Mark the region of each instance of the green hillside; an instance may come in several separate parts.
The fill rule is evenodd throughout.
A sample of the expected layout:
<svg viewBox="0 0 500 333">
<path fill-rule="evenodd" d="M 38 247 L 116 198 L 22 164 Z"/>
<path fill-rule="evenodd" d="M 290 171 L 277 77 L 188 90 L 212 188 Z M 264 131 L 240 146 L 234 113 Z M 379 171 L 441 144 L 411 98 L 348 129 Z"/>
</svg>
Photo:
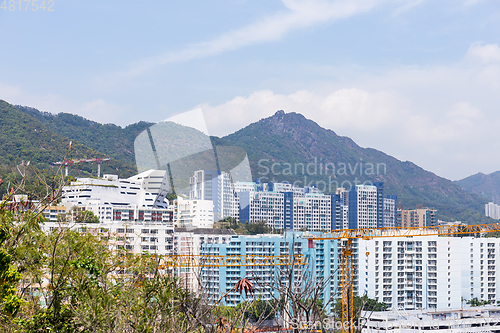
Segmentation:
<svg viewBox="0 0 500 333">
<path fill-rule="evenodd" d="M 438 217 L 443 220 L 460 220 L 472 223 L 494 222 L 483 215 L 485 199 L 467 192 L 452 182 L 423 169 L 408 161 L 400 161 L 378 150 L 359 147 L 351 138 L 339 136 L 333 131 L 322 128 L 314 122 L 297 113 L 285 113 L 279 110 L 274 116 L 259 121 L 223 138 L 214 138 L 214 142 L 220 145 L 224 144 L 238 146 L 246 150 L 248 154 L 254 179 L 261 178 L 265 181 L 281 181 L 296 182 L 300 185 L 316 184 L 321 189 L 333 193 L 337 185 L 347 187 L 351 184 L 367 181 L 384 181 L 384 193 L 398 195 L 398 204 L 406 208 L 414 208 L 418 203 L 438 209 Z M 331 167 L 326 171 L 325 164 L 336 166 L 334 172 Z M 270 171 L 274 163 L 274 172 Z M 323 173 L 319 171 L 323 165 Z"/>
<path fill-rule="evenodd" d="M 0 195 L 4 194 L 9 183 L 14 183 L 20 179 L 20 174 L 16 167 L 30 160 L 31 169 L 36 168 L 47 174 L 53 173 L 56 168 L 53 163 L 68 158 L 89 158 L 108 157 L 107 155 L 86 146 L 73 139 L 68 138 L 55 133 L 47 126 L 36 119 L 4 101 L 0 99 L 0 178 L 4 179 L 0 189 Z M 102 164 L 102 173 L 114 173 L 126 177 L 135 174 L 135 167 L 122 161 L 114 159 Z M 91 174 L 96 174 L 97 166 L 85 162 L 72 167 L 70 176 L 87 176 Z M 68 150 L 71 139 L 73 140 L 70 151 Z"/>
<path fill-rule="evenodd" d="M 500 171 L 497 171 L 490 174 L 477 173 L 477 174 L 467 177 L 461 180 L 455 181 L 455 183 L 465 189 L 467 192 L 474 193 L 483 197 L 500 205 Z"/>
<path fill-rule="evenodd" d="M 484 216 L 484 205 L 488 200 L 475 193 L 469 193 L 456 184 L 421 168 L 410 161 L 400 161 L 376 149 L 359 147 L 354 141 L 347 137 L 339 136 L 333 131 L 322 128 L 314 122 L 299 114 L 280 111 L 271 117 L 259 121 L 223 138 L 211 137 L 213 146 L 218 147 L 219 163 L 224 159 L 230 165 L 239 160 L 240 154 L 231 154 L 221 159 L 222 153 L 221 146 L 235 146 L 244 149 L 248 154 L 254 179 L 261 179 L 265 181 L 282 181 L 295 182 L 300 186 L 315 184 L 326 193 L 333 193 L 338 186 L 348 187 L 352 184 L 368 181 L 384 181 L 384 194 L 397 194 L 399 206 L 411 208 L 421 204 L 438 209 L 438 218 L 449 221 L 460 220 L 472 223 L 488 223 L 494 221 Z M 69 138 L 85 145 L 75 149 L 82 156 L 102 156 L 95 151 L 100 151 L 127 163 L 135 163 L 133 148 L 135 137 L 151 124 L 142 122 L 122 128 L 111 124 L 102 125 L 75 115 L 63 113 L 57 115 L 41 112 L 33 108 L 9 106 L 10 113 L 16 112 L 14 127 L 10 127 L 15 140 L 3 143 L 2 157 L 11 164 L 14 160 L 27 159 L 27 155 L 21 147 L 26 146 L 30 154 L 42 162 L 59 160 L 63 153 Z M 59 139 L 50 142 L 57 146 L 49 152 L 45 150 L 48 141 L 31 141 L 35 127 L 43 128 L 44 138 L 55 137 Z M 179 176 L 189 169 L 184 166 L 190 159 L 179 161 Z M 29 123 L 30 129 L 18 126 Z M 25 117 L 18 117 L 21 110 Z M 102 164 L 107 168 L 112 164 Z"/>
<path fill-rule="evenodd" d="M 134 147 L 134 141 L 138 134 L 148 127 L 153 123 L 141 122 L 136 123 L 123 128 L 113 124 L 102 124 L 89 120 L 77 115 L 66 113 L 60 113 L 56 115 L 46 112 L 42 112 L 34 108 L 23 106 L 16 106 L 17 109 L 31 116 L 47 126 L 47 128 L 60 135 L 76 141 L 116 159 L 135 166 Z"/>
</svg>

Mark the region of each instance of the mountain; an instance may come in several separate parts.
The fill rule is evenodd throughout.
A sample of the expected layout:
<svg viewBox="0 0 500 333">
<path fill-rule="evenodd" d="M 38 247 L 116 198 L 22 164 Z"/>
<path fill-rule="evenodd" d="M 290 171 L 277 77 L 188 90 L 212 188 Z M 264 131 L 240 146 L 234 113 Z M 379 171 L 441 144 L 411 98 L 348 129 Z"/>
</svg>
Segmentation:
<svg viewBox="0 0 500 333">
<path fill-rule="evenodd" d="M 486 198 L 491 201 L 500 204 L 500 171 L 497 171 L 490 174 L 477 173 L 477 174 L 467 177 L 461 180 L 456 181 L 454 182 L 463 188 L 468 192 L 476 194 Z"/>
<path fill-rule="evenodd" d="M 359 147 L 351 138 L 338 135 L 299 114 L 279 111 L 272 116 L 251 124 L 236 132 L 222 138 L 211 137 L 213 146 L 235 146 L 244 149 L 248 153 L 253 178 L 265 181 L 282 181 L 295 182 L 300 186 L 315 184 L 326 193 L 333 193 L 338 186 L 348 187 L 352 184 L 368 181 L 384 181 L 384 193 L 398 195 L 398 205 L 407 208 L 413 208 L 420 204 L 438 209 L 438 219 L 450 221 L 459 220 L 474 223 L 490 223 L 495 221 L 484 216 L 484 205 L 488 200 L 475 193 L 470 193 L 451 181 L 438 176 L 408 161 L 401 161 L 375 149 Z M 107 154 L 127 163 L 134 163 L 133 145 L 136 135 L 152 124 L 142 122 L 122 128 L 111 124 L 102 125 L 74 115 L 63 113 L 54 115 L 26 107 L 16 107 L 23 113 L 49 130 Z"/>
<path fill-rule="evenodd" d="M 124 128 L 113 124 L 101 124 L 84 118 L 80 116 L 67 113 L 60 113 L 56 115 L 48 112 L 43 112 L 31 107 L 21 106 L 16 106 L 16 108 L 24 113 L 29 115 L 41 122 L 54 132 L 60 135 L 77 141 L 87 146 L 103 153 L 109 156 L 132 165 L 135 165 L 134 150 L 134 140 L 143 130 L 152 125 L 152 123 L 142 121 L 128 126 Z"/>
<path fill-rule="evenodd" d="M 47 126 L 35 118 L 0 99 L 0 178 L 4 179 L 0 190 L 0 195 L 6 192 L 8 183 L 14 183 L 20 180 L 16 165 L 21 165 L 30 160 L 31 166 L 48 173 L 56 168 L 53 163 L 68 158 L 104 158 L 108 155 L 88 147 L 71 138 L 64 137 L 54 132 Z M 135 167 L 123 161 L 113 159 L 101 165 L 102 172 L 119 174 L 125 177 L 135 173 Z M 72 176 L 78 176 L 83 175 L 87 176 L 91 173 L 95 173 L 96 167 L 86 162 L 72 168 Z M 71 150 L 68 145 L 72 139 Z"/>
<path fill-rule="evenodd" d="M 384 193 L 398 195 L 398 204 L 406 208 L 414 208 L 418 203 L 438 209 L 438 218 L 444 220 L 461 220 L 473 223 L 486 222 L 494 222 L 483 215 L 485 199 L 473 193 L 469 193 L 453 182 L 423 169 L 411 162 L 399 160 L 375 149 L 359 147 L 351 138 L 338 135 L 332 131 L 321 127 L 313 121 L 306 118 L 300 114 L 278 111 L 273 116 L 261 120 L 223 138 L 213 138 L 216 145 L 233 145 L 243 148 L 248 154 L 254 180 L 261 178 L 265 181 L 281 181 L 296 182 L 301 186 L 315 184 L 325 192 L 333 193 L 337 185 L 347 187 L 355 182 L 374 181 L 384 182 Z"/>
</svg>

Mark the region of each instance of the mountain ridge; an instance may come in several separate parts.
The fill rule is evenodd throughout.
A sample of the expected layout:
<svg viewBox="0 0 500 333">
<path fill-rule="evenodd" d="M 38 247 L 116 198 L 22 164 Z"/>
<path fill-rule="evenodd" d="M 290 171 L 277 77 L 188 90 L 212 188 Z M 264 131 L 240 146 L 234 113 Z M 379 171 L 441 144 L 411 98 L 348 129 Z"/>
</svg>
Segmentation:
<svg viewBox="0 0 500 333">
<path fill-rule="evenodd" d="M 6 193 L 8 184 L 14 184 L 21 181 L 20 174 L 15 166 L 26 165 L 29 160 L 32 167 L 36 167 L 39 172 L 53 173 L 58 168 L 53 163 L 69 158 L 104 158 L 108 156 L 73 139 L 62 136 L 54 132 L 47 126 L 30 115 L 0 99 L 0 155 L 0 170 L 3 183 L 0 187 L 0 195 Z M 103 172 L 112 172 L 128 176 L 133 174 L 134 166 L 122 161 L 113 159 L 102 165 Z M 97 169 L 86 163 L 80 164 L 74 169 L 73 175 L 87 176 Z M 34 182 L 38 182 L 36 174 L 32 174 Z"/>
<path fill-rule="evenodd" d="M 485 174 L 481 172 L 470 176 L 460 180 L 454 182 L 463 188 L 468 192 L 476 194 L 486 198 L 491 201 L 500 204 L 500 171 L 496 171 L 489 174 Z"/>
<path fill-rule="evenodd" d="M 352 168 L 361 163 L 368 164 L 383 163 L 387 169 L 376 174 L 358 174 L 357 181 L 384 181 L 384 193 L 398 195 L 398 203 L 406 208 L 413 208 L 418 204 L 438 208 L 438 218 L 449 221 L 460 220 L 475 223 L 490 223 L 494 221 L 484 216 L 483 209 L 486 200 L 475 193 L 469 193 L 453 182 L 424 169 L 410 161 L 401 161 L 374 148 L 364 148 L 359 146 L 350 137 L 337 135 L 333 130 L 323 128 L 313 121 L 298 113 L 279 110 L 273 115 L 250 124 L 239 130 L 223 137 L 211 137 L 213 145 L 237 146 L 245 150 L 248 155 L 254 179 L 264 179 L 264 181 L 279 181 L 302 182 L 302 186 L 311 183 L 333 185 L 324 192 L 332 193 L 335 187 L 346 181 L 354 183 L 356 175 L 338 173 L 341 162 Z M 144 122 L 132 124 L 122 129 L 129 136 L 123 140 L 123 132 L 113 129 L 112 125 L 107 126 L 96 123 L 75 115 L 65 114 L 66 120 L 62 123 L 69 123 L 71 118 L 81 120 L 71 128 L 71 134 L 91 147 L 92 142 L 89 137 L 79 133 L 93 126 L 104 126 L 109 140 L 115 140 L 126 150 L 133 152 L 133 134 L 141 131 L 150 125 Z M 285 163 L 306 165 L 313 162 L 315 158 L 319 162 L 336 164 L 337 172 L 326 175 L 301 173 L 289 175 L 284 173 Z M 264 167 L 271 169 L 273 163 L 279 163 L 281 168 L 279 173 L 270 175 Z M 51 123 L 51 119 L 62 119 L 60 115 L 50 116 L 44 115 L 45 122 Z M 131 156 L 122 154 L 121 158 L 131 161 Z M 58 125 L 47 125 L 57 130 Z M 22 111 L 28 107 L 18 107 Z M 59 126 L 59 131 L 65 131 Z"/>
<path fill-rule="evenodd" d="M 56 114 L 40 111 L 31 107 L 16 105 L 17 109 L 31 116 L 44 124 L 53 131 L 60 135 L 83 143 L 87 146 L 131 165 L 135 164 L 133 149 L 133 143 L 138 134 L 154 123 L 151 123 L 142 121 L 123 127 L 111 123 L 103 124 L 89 120 L 81 116 L 63 112 Z"/>
<path fill-rule="evenodd" d="M 246 150 L 248 154 L 252 171 L 258 172 L 253 177 L 265 176 L 269 178 L 265 171 L 271 168 L 273 163 L 311 163 L 314 158 L 333 163 L 339 164 L 339 161 L 352 167 L 361 161 L 365 163 L 384 163 L 387 168 L 385 172 L 374 175 L 363 174 L 357 175 L 358 181 L 384 181 L 384 193 L 398 195 L 398 202 L 406 208 L 414 208 L 417 204 L 421 204 L 437 208 L 440 219 L 448 220 L 460 219 L 471 222 L 492 222 L 481 214 L 485 201 L 481 197 L 467 192 L 451 181 L 427 171 L 410 161 L 402 161 L 373 148 L 363 148 L 359 146 L 350 138 L 337 135 L 334 131 L 321 128 L 318 124 L 298 113 L 286 113 L 280 110 L 272 116 L 253 123 L 220 139 L 227 144 L 238 146 Z M 277 181 L 298 181 L 305 176 L 314 182 L 326 181 L 325 175 L 310 175 L 298 174 L 286 175 L 279 173 L 272 176 Z M 353 175 L 347 175 L 336 173 L 335 178 L 339 184 L 345 181 L 354 182 Z"/>
</svg>

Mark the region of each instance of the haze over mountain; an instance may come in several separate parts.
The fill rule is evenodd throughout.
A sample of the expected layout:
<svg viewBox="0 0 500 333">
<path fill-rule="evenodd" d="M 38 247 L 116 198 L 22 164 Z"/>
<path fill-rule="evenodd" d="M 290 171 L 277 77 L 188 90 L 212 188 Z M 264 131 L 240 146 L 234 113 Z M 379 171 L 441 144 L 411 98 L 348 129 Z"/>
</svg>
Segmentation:
<svg viewBox="0 0 500 333">
<path fill-rule="evenodd" d="M 401 161 L 375 149 L 361 147 L 348 137 L 338 136 L 335 132 L 323 128 L 300 114 L 278 111 L 272 116 L 251 124 L 236 132 L 222 138 L 212 137 L 212 145 L 217 146 L 235 146 L 243 148 L 248 154 L 253 178 L 265 181 L 282 181 L 295 182 L 300 186 L 315 184 L 326 193 L 333 193 L 338 186 L 374 181 L 384 182 L 384 194 L 393 194 L 398 196 L 398 205 L 411 209 L 420 204 L 438 209 L 438 218 L 451 221 L 458 220 L 466 221 L 470 223 L 494 222 L 483 215 L 484 205 L 488 200 L 474 193 L 469 193 L 453 182 L 438 176 L 408 161 Z M 150 124 L 142 122 L 122 128 L 111 124 L 103 125 L 89 121 L 81 117 L 69 114 L 49 115 L 32 108 L 18 107 L 23 111 L 43 121 L 46 126 L 58 134 L 77 140 L 90 147 L 107 152 L 111 156 L 129 163 L 133 160 L 133 137 Z M 108 141 L 112 147 L 106 145 Z"/>
<path fill-rule="evenodd" d="M 480 172 L 474 175 L 472 175 L 461 180 L 456 181 L 454 182 L 463 188 L 470 193 L 474 193 L 481 196 L 486 198 L 500 205 L 500 171 L 497 171 L 490 174 L 485 174 Z"/>
</svg>

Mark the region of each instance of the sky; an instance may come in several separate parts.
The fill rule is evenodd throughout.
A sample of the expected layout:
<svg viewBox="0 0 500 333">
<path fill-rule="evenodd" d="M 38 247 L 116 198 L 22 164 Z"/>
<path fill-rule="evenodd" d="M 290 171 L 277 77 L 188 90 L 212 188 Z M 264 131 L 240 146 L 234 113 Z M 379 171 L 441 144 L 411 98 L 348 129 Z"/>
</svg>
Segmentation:
<svg viewBox="0 0 500 333">
<path fill-rule="evenodd" d="M 0 8 L 0 99 L 54 113 L 69 112 L 102 123 L 113 123 L 123 126 L 142 120 L 157 122 L 201 107 L 210 135 L 224 136 L 281 110 L 299 113 L 342 136 L 348 136 L 361 146 L 375 148 L 404 161 L 408 160 L 445 178 L 457 180 L 479 172 L 490 173 L 500 169 L 500 0 L 295 0 L 129 1 L 95 1 L 47 0 L 44 9 L 34 7 L 32 2 L 23 0 L 21 9 L 18 2 Z"/>
</svg>

